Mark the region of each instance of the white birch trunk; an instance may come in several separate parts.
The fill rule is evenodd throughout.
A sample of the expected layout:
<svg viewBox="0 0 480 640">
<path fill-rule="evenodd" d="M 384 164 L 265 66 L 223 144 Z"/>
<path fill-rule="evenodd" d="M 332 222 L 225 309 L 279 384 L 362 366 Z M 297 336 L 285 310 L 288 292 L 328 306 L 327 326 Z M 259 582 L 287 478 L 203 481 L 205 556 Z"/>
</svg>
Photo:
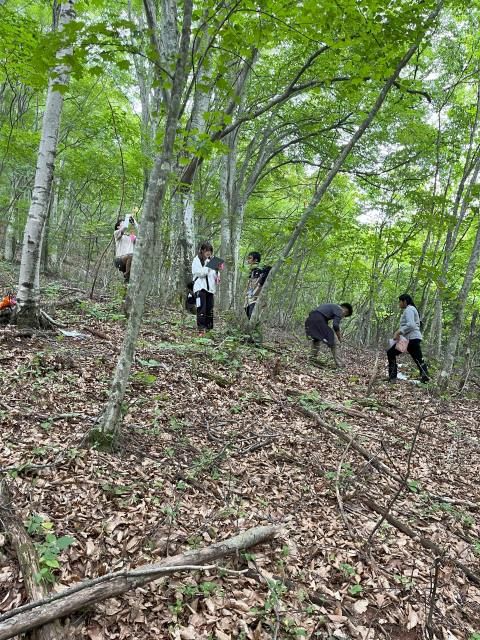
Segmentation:
<svg viewBox="0 0 480 640">
<path fill-rule="evenodd" d="M 24 234 L 17 299 L 18 309 L 17 321 L 20 326 L 37 326 L 39 311 L 39 293 L 37 273 L 41 257 L 41 247 L 50 196 L 63 102 L 63 93 L 57 89 L 68 85 L 70 67 L 61 62 L 65 56 L 71 54 L 71 46 L 59 51 L 57 55 L 59 63 L 53 70 L 53 76 L 49 82 L 36 169 L 35 179 L 29 213 Z M 58 27 L 60 32 L 74 17 L 74 0 L 66 0 L 60 7 Z"/>
<path fill-rule="evenodd" d="M 197 244 L 195 222 L 195 214 L 194 193 L 193 189 L 189 189 L 188 192 L 182 195 L 183 215 L 184 247 L 184 276 L 186 283 L 191 277 L 191 263 L 195 254 Z"/>
</svg>

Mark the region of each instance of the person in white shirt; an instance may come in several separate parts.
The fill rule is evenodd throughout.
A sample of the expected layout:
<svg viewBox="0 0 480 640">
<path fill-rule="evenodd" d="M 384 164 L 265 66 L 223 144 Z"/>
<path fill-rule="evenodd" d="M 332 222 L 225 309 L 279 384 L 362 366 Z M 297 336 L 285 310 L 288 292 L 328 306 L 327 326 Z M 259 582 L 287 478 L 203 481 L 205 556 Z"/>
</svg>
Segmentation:
<svg viewBox="0 0 480 640">
<path fill-rule="evenodd" d="M 195 257 L 192 264 L 193 292 L 196 300 L 197 324 L 199 332 L 203 333 L 213 328 L 214 295 L 216 291 L 216 285 L 218 281 L 218 275 L 215 270 L 208 268 L 208 264 L 213 254 L 213 248 L 210 243 L 206 242 L 201 245 L 198 253 Z"/>
<path fill-rule="evenodd" d="M 136 234 L 138 226 L 133 216 L 127 215 L 124 220 L 119 219 L 116 223 L 114 232 L 115 248 L 115 265 L 120 271 L 124 273 L 124 278 L 126 285 L 129 282 L 131 266 L 136 238 Z"/>
</svg>

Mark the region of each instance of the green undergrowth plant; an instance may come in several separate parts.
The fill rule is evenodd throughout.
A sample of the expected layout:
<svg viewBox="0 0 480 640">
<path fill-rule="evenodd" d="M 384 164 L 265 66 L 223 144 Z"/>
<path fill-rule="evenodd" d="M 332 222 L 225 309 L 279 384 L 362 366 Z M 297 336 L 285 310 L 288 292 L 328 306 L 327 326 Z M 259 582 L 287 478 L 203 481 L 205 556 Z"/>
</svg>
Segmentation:
<svg viewBox="0 0 480 640">
<path fill-rule="evenodd" d="M 74 543 L 75 539 L 68 535 L 57 537 L 53 531 L 53 523 L 40 515 L 32 514 L 28 519 L 25 524 L 28 533 L 32 536 L 37 539 L 34 543 L 38 556 L 39 566 L 39 571 L 33 576 L 37 583 L 53 584 L 56 580 L 55 572 L 61 567 L 59 557 L 61 553 Z"/>
<path fill-rule="evenodd" d="M 147 371 L 136 371 L 132 376 L 132 382 L 142 386 L 150 386 L 154 385 L 158 377 Z"/>
<path fill-rule="evenodd" d="M 325 409 L 329 405 L 323 402 L 317 390 L 313 390 L 303 394 L 299 396 L 298 400 L 301 406 L 307 409 L 317 411 Z"/>
<path fill-rule="evenodd" d="M 467 529 L 474 527 L 476 522 L 474 517 L 469 513 L 451 504 L 438 501 L 434 501 L 426 509 L 427 513 L 434 514 L 442 513 L 450 515 L 457 522 Z"/>
<path fill-rule="evenodd" d="M 83 314 L 101 321 L 117 321 L 124 320 L 125 318 L 124 314 L 120 312 L 119 303 L 115 301 L 108 303 L 98 303 L 88 300 L 83 300 L 79 302 L 79 308 Z"/>
</svg>

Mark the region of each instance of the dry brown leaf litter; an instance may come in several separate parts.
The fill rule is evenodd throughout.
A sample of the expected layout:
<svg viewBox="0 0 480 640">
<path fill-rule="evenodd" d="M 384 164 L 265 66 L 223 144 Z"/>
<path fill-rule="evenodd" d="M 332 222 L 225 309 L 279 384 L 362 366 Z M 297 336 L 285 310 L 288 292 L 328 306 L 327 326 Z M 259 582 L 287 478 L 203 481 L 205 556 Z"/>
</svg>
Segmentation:
<svg viewBox="0 0 480 640">
<path fill-rule="evenodd" d="M 77 542 L 61 556 L 60 586 L 114 570 L 153 561 L 187 548 L 207 545 L 256 524 L 285 523 L 288 538 L 229 562 L 227 566 L 250 569 L 247 575 L 196 574 L 162 580 L 102 604 L 68 621 L 71 638 L 274 638 L 422 638 L 428 620 L 434 560 L 417 542 L 385 523 L 379 528 L 371 546 L 363 547 L 379 516 L 363 507 L 362 494 L 386 506 L 399 485 L 372 468 L 362 457 L 299 413 L 286 390 L 295 389 L 306 395 L 316 391 L 324 403 L 354 408 L 365 417 L 354 417 L 320 406 L 321 417 L 344 430 L 391 468 L 403 474 L 412 437 L 421 414 L 425 415 L 412 460 L 412 491 L 401 493 L 391 512 L 480 574 L 478 512 L 461 505 L 451 505 L 432 499 L 431 495 L 478 503 L 479 485 L 478 401 L 461 397 L 445 404 L 413 385 L 375 385 L 371 397 L 378 406 L 362 407 L 374 357 L 366 351 L 349 350 L 345 373 L 310 367 L 296 345 L 282 338 L 269 353 L 226 342 L 224 333 L 206 346 L 193 342 L 190 328 L 158 326 L 152 314 L 142 334 L 127 398 L 121 450 L 114 455 L 84 448 L 84 437 L 105 401 L 118 348 L 119 327 L 116 323 L 77 318 L 78 327 L 89 325 L 110 337 L 107 342 L 92 335 L 81 341 L 47 335 L 19 339 L 9 327 L 1 332 L 2 372 L 2 467 L 37 465 L 14 477 L 16 507 L 25 519 L 34 512 L 52 521 L 57 535 L 72 535 Z M 439 637 L 463 640 L 480 631 L 480 590 L 447 563 L 440 572 L 433 621 Z M 1 537 L 0 608 L 4 612 L 24 602 L 19 570 L 5 539 Z M 335 492 L 337 479 L 343 506 L 343 518 Z M 221 382 L 202 375 L 212 372 Z"/>
</svg>

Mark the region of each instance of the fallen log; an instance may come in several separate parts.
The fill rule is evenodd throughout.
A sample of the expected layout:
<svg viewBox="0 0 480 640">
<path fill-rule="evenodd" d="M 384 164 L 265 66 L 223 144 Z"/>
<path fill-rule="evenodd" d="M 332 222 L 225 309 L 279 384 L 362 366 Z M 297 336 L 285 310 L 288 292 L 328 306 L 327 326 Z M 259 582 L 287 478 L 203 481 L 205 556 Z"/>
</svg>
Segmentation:
<svg viewBox="0 0 480 640">
<path fill-rule="evenodd" d="M 449 562 L 462 571 L 469 579 L 469 580 L 480 587 L 480 576 L 474 572 L 463 563 L 453 558 L 447 558 L 445 550 L 431 540 L 421 535 L 405 523 L 399 520 L 391 514 L 383 507 L 379 505 L 371 499 L 363 496 L 360 499 L 362 503 L 370 509 L 383 516 L 386 521 L 400 531 L 418 543 L 426 549 L 433 552 L 437 558 L 441 558 L 444 564 Z"/>
<path fill-rule="evenodd" d="M 33 543 L 26 531 L 21 520 L 17 515 L 12 507 L 12 501 L 7 482 L 1 482 L 0 487 L 0 519 L 12 545 L 19 563 L 27 595 L 31 599 L 43 599 L 49 594 L 44 585 L 36 581 L 36 574 L 40 574 L 40 567 L 37 553 Z M 34 632 L 31 637 L 36 640 L 56 640 L 63 635 L 60 623 L 56 621 L 42 627 Z"/>
<path fill-rule="evenodd" d="M 135 569 L 117 571 L 94 579 L 83 581 L 49 597 L 22 606 L 0 616 L 0 640 L 5 640 L 68 615 L 82 608 L 121 594 L 172 573 L 205 569 L 215 569 L 216 565 L 202 566 L 208 563 L 272 539 L 283 530 L 280 526 L 258 526 L 250 529 L 234 537 L 199 550 L 193 550 L 167 558 L 153 565 L 143 565 Z"/>
</svg>

